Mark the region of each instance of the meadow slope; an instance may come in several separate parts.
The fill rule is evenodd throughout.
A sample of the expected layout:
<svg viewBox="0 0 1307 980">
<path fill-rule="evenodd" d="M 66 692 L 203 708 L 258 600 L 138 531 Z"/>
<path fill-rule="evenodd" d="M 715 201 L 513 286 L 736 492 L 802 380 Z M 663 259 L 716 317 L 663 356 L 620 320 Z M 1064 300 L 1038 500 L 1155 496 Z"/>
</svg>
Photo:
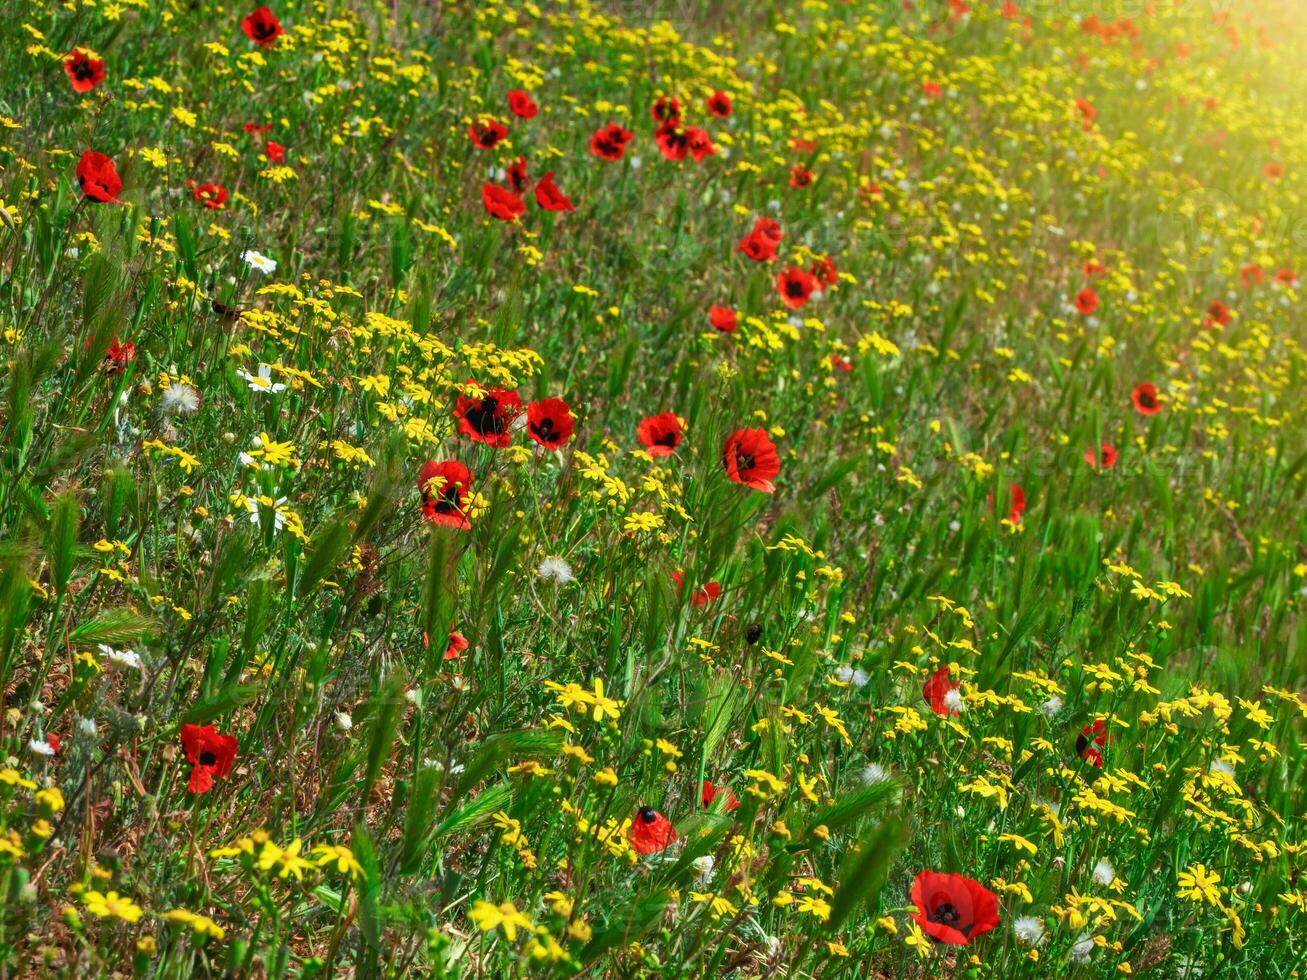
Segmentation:
<svg viewBox="0 0 1307 980">
<path fill-rule="evenodd" d="M 199 0 L 14 0 L 0 32 L 0 976 L 1184 977 L 1291 978 L 1307 958 L 1307 653 L 1307 440 L 1302 436 L 1307 385 L 1307 29 L 1288 0 L 849 3 L 279 1 L 269 9 Z"/>
</svg>

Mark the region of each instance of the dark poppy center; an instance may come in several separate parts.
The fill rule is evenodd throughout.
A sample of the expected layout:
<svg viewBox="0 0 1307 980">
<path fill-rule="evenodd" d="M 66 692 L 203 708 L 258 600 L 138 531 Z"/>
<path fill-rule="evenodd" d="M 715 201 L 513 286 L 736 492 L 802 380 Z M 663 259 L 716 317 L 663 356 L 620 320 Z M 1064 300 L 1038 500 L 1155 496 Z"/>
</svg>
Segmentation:
<svg viewBox="0 0 1307 980">
<path fill-rule="evenodd" d="M 737 450 L 736 454 L 737 470 L 742 474 L 754 468 L 756 464 L 755 457 L 751 454 Z"/>
<path fill-rule="evenodd" d="M 199 756 L 199 764 L 203 766 L 212 766 L 216 765 L 216 755 L 210 751 L 202 751 Z"/>
<path fill-rule="evenodd" d="M 1155 400 L 1152 394 L 1147 392 L 1141 392 L 1138 399 L 1143 406 L 1151 408 L 1155 404 Z"/>
<path fill-rule="evenodd" d="M 646 823 L 653 823 L 657 818 L 656 811 L 650 807 L 642 807 L 639 812 L 640 819 Z"/>
<path fill-rule="evenodd" d="M 88 60 L 87 61 L 75 62 L 72 66 L 72 71 L 75 77 L 80 81 L 86 81 L 91 80 L 94 76 L 94 72 Z"/>
<path fill-rule="evenodd" d="M 803 284 L 797 279 L 789 279 L 786 284 L 786 295 L 793 298 L 798 298 L 802 296 L 804 292 Z"/>
<path fill-rule="evenodd" d="M 661 446 L 674 449 L 678 443 L 678 438 L 675 432 L 670 431 L 655 438 L 654 441 L 655 445 Z"/>
<path fill-rule="evenodd" d="M 942 902 L 936 905 L 929 917 L 931 921 L 954 928 L 959 928 L 960 914 L 957 908 L 951 902 Z"/>
<path fill-rule="evenodd" d="M 276 33 L 276 26 L 265 20 L 261 20 L 254 25 L 254 32 L 260 40 L 268 40 L 274 37 Z"/>
<path fill-rule="evenodd" d="M 506 420 L 500 412 L 500 408 L 497 401 L 494 397 L 486 397 L 480 402 L 469 408 L 465 415 L 466 419 L 476 433 L 482 436 L 502 434 L 506 428 Z"/>
<path fill-rule="evenodd" d="M 556 441 L 559 437 L 553 419 L 547 417 L 532 425 L 532 431 L 542 440 L 548 442 Z"/>
</svg>

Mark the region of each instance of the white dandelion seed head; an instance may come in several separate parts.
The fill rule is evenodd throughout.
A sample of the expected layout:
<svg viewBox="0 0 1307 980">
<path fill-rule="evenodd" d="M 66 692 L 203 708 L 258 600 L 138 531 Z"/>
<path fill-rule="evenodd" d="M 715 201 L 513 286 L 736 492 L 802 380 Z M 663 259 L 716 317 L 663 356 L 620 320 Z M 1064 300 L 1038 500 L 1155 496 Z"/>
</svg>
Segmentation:
<svg viewBox="0 0 1307 980">
<path fill-rule="evenodd" d="M 1044 924 L 1039 918 L 1032 916 L 1023 916 L 1016 919 L 1013 924 L 1013 930 L 1018 941 L 1026 945 L 1033 946 L 1040 944 L 1044 934 Z"/>
<path fill-rule="evenodd" d="M 852 678 L 852 682 L 855 686 L 860 688 L 865 686 L 869 681 L 869 675 L 864 671 L 860 669 L 856 669 L 853 673 Z"/>
<path fill-rule="evenodd" d="M 201 399 L 198 390 L 189 384 L 177 383 L 171 385 L 160 394 L 160 410 L 166 415 L 184 416 L 192 414 L 200 408 Z"/>
<path fill-rule="evenodd" d="M 1092 873 L 1093 880 L 1098 884 L 1105 887 L 1111 884 L 1115 879 L 1115 870 L 1111 863 L 1104 859 L 1100 859 L 1096 864 Z"/>
<path fill-rule="evenodd" d="M 965 704 L 960 689 L 954 688 L 945 693 L 944 702 L 947 708 L 953 711 L 961 712 L 965 710 Z"/>
<path fill-rule="evenodd" d="M 834 672 L 836 678 L 842 683 L 847 684 L 851 682 L 854 674 L 854 669 L 846 665 L 839 665 Z"/>
<path fill-rule="evenodd" d="M 94 719 L 92 718 L 83 717 L 78 720 L 77 727 L 80 734 L 89 739 L 95 739 L 98 735 L 98 728 Z"/>
<path fill-rule="evenodd" d="M 863 768 L 861 775 L 862 782 L 867 786 L 873 786 L 888 781 L 891 776 L 890 771 L 883 766 L 877 763 L 870 763 Z"/>
<path fill-rule="evenodd" d="M 1074 944 L 1071 951 L 1071 958 L 1073 962 L 1082 963 L 1087 963 L 1095 947 L 1094 939 L 1087 933 L 1081 935 Z"/>
<path fill-rule="evenodd" d="M 1234 767 L 1230 764 L 1220 759 L 1213 759 L 1209 766 L 1210 771 L 1216 773 L 1222 773 L 1231 776 L 1235 773 Z"/>
<path fill-rule="evenodd" d="M 339 711 L 335 713 L 334 722 L 337 729 L 343 732 L 352 729 L 353 725 L 352 717 L 347 713 L 343 711 Z"/>
<path fill-rule="evenodd" d="M 1047 719 L 1053 719 L 1061 710 L 1063 706 L 1063 701 L 1060 697 L 1052 696 L 1041 704 L 1040 709 Z"/>
<path fill-rule="evenodd" d="M 575 576 L 573 566 L 563 558 L 551 556 L 543 559 L 538 567 L 537 572 L 538 577 L 561 584 L 565 584 L 574 580 Z"/>
<path fill-rule="evenodd" d="M 714 869 L 715 861 L 711 855 L 703 855 L 693 860 L 692 864 L 695 869 L 697 882 L 700 885 L 704 884 L 710 879 Z"/>
</svg>

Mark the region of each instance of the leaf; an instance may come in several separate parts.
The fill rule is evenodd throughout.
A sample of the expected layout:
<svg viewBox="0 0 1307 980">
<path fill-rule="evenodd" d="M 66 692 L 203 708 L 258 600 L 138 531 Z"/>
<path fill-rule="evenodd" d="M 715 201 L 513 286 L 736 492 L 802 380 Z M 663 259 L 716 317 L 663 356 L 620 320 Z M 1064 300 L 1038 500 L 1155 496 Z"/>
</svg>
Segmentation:
<svg viewBox="0 0 1307 980">
<path fill-rule="evenodd" d="M 488 788 L 463 807 L 458 809 L 445 818 L 433 833 L 433 837 L 441 837 L 467 830 L 483 821 L 495 812 L 506 809 L 512 800 L 512 787 L 505 782 Z"/>
<path fill-rule="evenodd" d="M 309 554 L 300 571 L 296 595 L 302 597 L 312 592 L 340 563 L 343 557 L 350 549 L 353 533 L 349 523 L 343 515 L 338 515 L 328 521 L 316 531 L 309 545 Z"/>
<path fill-rule="evenodd" d="M 112 609 L 101 612 L 93 618 L 80 624 L 69 632 L 69 641 L 73 644 L 87 645 L 102 644 L 114 646 L 133 642 L 151 631 L 156 624 L 154 619 L 127 609 Z"/>
<path fill-rule="evenodd" d="M 65 593 L 74 566 L 76 540 L 80 522 L 80 507 L 74 494 L 66 493 L 56 498 L 47 537 L 47 554 L 50 564 L 52 582 L 56 593 L 61 596 Z"/>
<path fill-rule="evenodd" d="M 233 684 L 222 689 L 218 693 L 195 704 L 180 716 L 179 724 L 204 724 L 214 719 L 231 713 L 254 699 L 262 689 L 261 684 Z"/>
<path fill-rule="evenodd" d="M 823 825 L 832 832 L 854 823 L 865 816 L 880 810 L 894 799 L 900 789 L 894 780 L 886 780 L 862 789 L 826 807 L 814 814 L 809 823 L 809 833 L 815 828 Z"/>
<path fill-rule="evenodd" d="M 614 910 L 613 918 L 606 927 L 596 932 L 580 954 L 583 965 L 588 966 L 610 950 L 621 944 L 626 944 L 637 940 L 651 929 L 660 919 L 667 905 L 669 897 L 667 892 L 660 890 L 644 896 Z"/>
<path fill-rule="evenodd" d="M 898 815 L 893 815 L 873 826 L 860 837 L 856 848 L 850 849 L 841 865 L 838 877 L 840 883 L 832 900 L 830 918 L 827 925 L 830 930 L 836 930 L 859 905 L 873 906 L 884 887 L 891 866 L 899 851 L 906 845 L 907 837 L 904 823 Z"/>
<path fill-rule="evenodd" d="M 368 714 L 372 720 L 368 747 L 362 799 L 364 806 L 391 751 L 406 702 L 403 696 L 404 680 L 401 675 L 395 674 L 388 678 L 370 702 Z"/>
</svg>

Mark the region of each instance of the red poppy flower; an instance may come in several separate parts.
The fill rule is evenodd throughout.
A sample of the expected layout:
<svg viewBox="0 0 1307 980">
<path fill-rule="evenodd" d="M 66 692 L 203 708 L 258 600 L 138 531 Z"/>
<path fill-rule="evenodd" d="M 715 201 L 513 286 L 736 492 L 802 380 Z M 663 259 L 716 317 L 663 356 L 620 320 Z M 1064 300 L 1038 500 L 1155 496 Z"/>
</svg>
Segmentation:
<svg viewBox="0 0 1307 980">
<path fill-rule="evenodd" d="M 1102 751 L 1106 744 L 1107 738 L 1106 722 L 1102 719 L 1097 719 L 1089 725 L 1085 726 L 1077 737 L 1076 752 L 1087 763 L 1098 768 L 1103 768 L 1104 762 Z"/>
<path fill-rule="evenodd" d="M 527 430 L 530 438 L 542 446 L 555 451 L 562 447 L 573 435 L 574 427 L 574 419 L 566 402 L 559 398 L 547 398 L 542 400 L 531 402 L 527 407 Z"/>
<path fill-rule="evenodd" d="M 483 119 L 474 122 L 469 127 L 469 135 L 474 145 L 481 149 L 492 149 L 508 135 L 508 127 L 494 119 Z"/>
<path fill-rule="evenodd" d="M 797 164 L 792 168 L 789 180 L 789 185 L 797 189 L 804 189 L 811 185 L 813 181 L 813 173 L 801 164 Z"/>
<path fill-rule="evenodd" d="M 677 834 L 669 819 L 651 807 L 641 807 L 637 813 L 630 834 L 630 844 L 636 852 L 642 854 L 650 854 L 662 851 L 677 839 Z"/>
<path fill-rule="evenodd" d="M 285 147 L 271 140 L 267 140 L 264 145 L 265 152 L 271 162 L 279 164 L 284 163 L 287 155 Z"/>
<path fill-rule="evenodd" d="M 922 871 L 915 879 L 910 892 L 911 901 L 917 908 L 912 917 L 926 934 L 939 941 L 955 945 L 965 945 L 978 936 L 994 929 L 999 923 L 997 896 L 976 881 L 961 875 Z"/>
<path fill-rule="evenodd" d="M 652 457 L 669 456 L 673 454 L 683 438 L 683 430 L 680 420 L 674 413 L 666 412 L 645 418 L 637 427 L 637 437 L 644 446 L 647 453 Z"/>
<path fill-rule="evenodd" d="M 718 796 L 724 797 L 725 803 L 724 808 L 727 813 L 739 808 L 740 804 L 736 794 L 727 786 L 715 786 L 711 781 L 705 780 L 700 785 L 700 794 L 703 808 L 707 809 Z"/>
<path fill-rule="evenodd" d="M 520 195 L 530 188 L 531 184 L 527 171 L 527 160 L 525 156 L 519 156 L 507 170 L 507 176 L 510 188 L 514 194 Z"/>
<path fill-rule="evenodd" d="M 512 423 L 522 410 L 521 400 L 516 392 L 497 387 L 488 389 L 482 396 L 460 395 L 454 413 L 459 423 L 459 429 L 475 441 L 502 448 L 510 445 Z"/>
<path fill-rule="evenodd" d="M 721 118 L 729 117 L 732 113 L 733 109 L 731 100 L 725 92 L 717 90 L 707 99 L 705 104 L 708 112 L 714 116 Z"/>
<path fill-rule="evenodd" d="M 655 143 L 663 157 L 674 162 L 683 161 L 689 152 L 688 135 L 671 125 L 664 125 L 657 130 L 654 135 Z"/>
<path fill-rule="evenodd" d="M 192 766 L 188 786 L 189 792 L 199 794 L 206 793 L 213 787 L 215 778 L 225 778 L 231 773 L 238 747 L 238 740 L 233 736 L 220 734 L 215 727 L 209 725 L 199 726 L 191 724 L 182 724 L 180 738 L 186 759 Z"/>
<path fill-rule="evenodd" d="M 135 359 L 136 349 L 133 341 L 120 345 L 116 335 L 105 354 L 106 369 L 108 374 L 121 374 L 126 370 L 126 366 Z"/>
<path fill-rule="evenodd" d="M 653 120 L 663 126 L 675 127 L 679 125 L 681 114 L 679 101 L 673 97 L 660 96 L 651 108 L 651 116 Z"/>
<path fill-rule="evenodd" d="M 1074 305 L 1077 311 L 1083 315 L 1087 316 L 1092 314 L 1097 310 L 1099 303 L 1097 292 L 1090 287 L 1085 287 L 1077 293 L 1074 299 Z"/>
<path fill-rule="evenodd" d="M 1156 387 L 1150 383 L 1141 383 L 1132 391 L 1131 398 L 1137 412 L 1143 415 L 1150 416 L 1156 414 L 1162 410 Z"/>
<path fill-rule="evenodd" d="M 74 91 L 80 93 L 91 91 L 103 82 L 106 74 L 103 60 L 92 56 L 86 49 L 78 48 L 66 54 L 64 61 L 64 66 Z"/>
<path fill-rule="evenodd" d="M 515 89 L 508 92 L 507 98 L 510 111 L 519 118 L 526 119 L 533 119 L 538 114 L 538 106 L 526 91 L 519 89 Z"/>
<path fill-rule="evenodd" d="M 1098 468 L 1109 469 L 1115 467 L 1118 457 L 1118 450 L 1109 442 L 1104 441 L 1096 452 L 1092 446 L 1085 450 L 1084 458 L 1091 468 Z"/>
<path fill-rule="evenodd" d="M 51 748 L 56 755 L 58 755 L 61 749 L 61 738 L 55 733 L 50 733 L 46 735 L 45 741 Z"/>
<path fill-rule="evenodd" d="M 823 292 L 838 283 L 838 271 L 834 262 L 828 255 L 814 262 L 809 271 L 817 281 L 817 288 Z"/>
<path fill-rule="evenodd" d="M 695 127 L 689 127 L 684 132 L 687 149 L 696 163 L 701 163 L 706 157 L 717 154 L 708 131 Z"/>
<path fill-rule="evenodd" d="M 1024 489 L 1018 483 L 1009 483 L 1008 488 L 1009 512 L 1007 519 L 1013 524 L 1019 524 L 1027 505 L 1027 501 Z"/>
<path fill-rule="evenodd" d="M 596 131 L 590 142 L 590 149 L 593 155 L 610 162 L 614 162 L 622 159 L 626 145 L 633 137 L 633 133 L 614 123 L 610 123 Z"/>
<path fill-rule="evenodd" d="M 122 189 L 122 182 L 111 159 L 104 154 L 94 151 L 85 151 L 80 159 L 76 169 L 76 177 L 85 196 L 92 201 L 99 203 L 124 203 L 117 198 Z"/>
<path fill-rule="evenodd" d="M 738 316 L 732 308 L 712 304 L 709 311 L 711 325 L 716 329 L 725 333 L 733 332 L 738 326 Z"/>
<path fill-rule="evenodd" d="M 1087 130 L 1091 128 L 1098 113 L 1097 109 L 1087 100 L 1083 98 L 1076 98 L 1075 103 L 1077 109 L 1081 115 L 1083 128 Z"/>
<path fill-rule="evenodd" d="M 777 291 L 785 305 L 791 309 L 798 309 L 806 304 L 817 285 L 816 278 L 803 269 L 796 267 L 790 267 L 780 273 L 777 279 Z"/>
<path fill-rule="evenodd" d="M 1240 271 L 1240 276 L 1241 284 L 1246 288 L 1264 283 L 1264 273 L 1260 266 L 1256 264 L 1251 263 L 1241 266 Z"/>
<path fill-rule="evenodd" d="M 519 197 L 508 190 L 492 183 L 485 183 L 482 189 L 483 206 L 490 215 L 500 220 L 507 221 L 516 221 L 526 210 L 525 202 Z"/>
<path fill-rule="evenodd" d="M 775 255 L 784 237 L 780 224 L 772 218 L 761 218 L 756 221 L 754 228 L 737 244 L 737 249 L 753 260 L 759 262 L 770 261 Z"/>
<path fill-rule="evenodd" d="M 709 602 L 720 597 L 721 591 L 720 583 L 714 581 L 707 583 L 704 587 L 697 590 L 692 594 L 691 601 L 693 606 L 697 608 L 705 605 Z M 678 596 L 682 594 L 684 589 L 684 573 L 678 569 L 670 574 L 676 584 Z"/>
<path fill-rule="evenodd" d="M 1297 281 L 1297 274 L 1290 268 L 1286 267 L 1276 271 L 1275 280 L 1278 284 L 1286 286 L 1293 286 Z"/>
<path fill-rule="evenodd" d="M 935 714 L 949 716 L 958 716 L 960 712 L 950 705 L 950 694 L 959 690 L 960 685 L 953 683 L 948 666 L 944 665 L 938 668 L 923 685 L 923 696 Z"/>
<path fill-rule="evenodd" d="M 1087 261 L 1083 264 L 1082 271 L 1086 278 L 1099 278 L 1105 274 L 1106 270 L 1105 266 L 1093 261 Z"/>
<path fill-rule="evenodd" d="M 267 6 L 261 6 L 246 17 L 242 22 L 244 33 L 257 45 L 261 47 L 270 47 L 283 32 L 282 24 Z"/>
<path fill-rule="evenodd" d="M 838 354 L 833 353 L 829 357 L 828 361 L 833 369 L 845 373 L 851 373 L 854 367 L 852 362 Z"/>
<path fill-rule="evenodd" d="M 207 208 L 213 210 L 222 209 L 228 199 L 228 190 L 221 185 L 214 183 L 197 184 L 193 181 L 188 181 L 195 199 L 203 204 Z"/>
<path fill-rule="evenodd" d="M 1264 167 L 1264 176 L 1270 180 L 1277 180 L 1283 176 L 1284 172 L 1284 165 L 1277 161 L 1270 161 Z"/>
<path fill-rule="evenodd" d="M 473 479 L 471 471 L 458 461 L 449 460 L 438 462 L 429 459 L 421 468 L 417 482 L 422 498 L 422 511 L 425 519 L 433 524 L 467 530 L 471 527 L 466 509 L 470 498 Z"/>
<path fill-rule="evenodd" d="M 443 656 L 446 661 L 458 659 L 463 651 L 467 649 L 469 645 L 468 641 L 459 633 L 455 631 L 451 631 L 448 638 L 448 643 Z"/>
<path fill-rule="evenodd" d="M 1218 299 L 1213 299 L 1210 303 L 1207 309 L 1208 318 L 1212 321 L 1223 326 L 1227 326 L 1230 322 L 1232 317 L 1231 312 L 1227 306 Z"/>
<path fill-rule="evenodd" d="M 779 455 L 766 430 L 757 428 L 738 430 L 731 434 L 725 442 L 722 452 L 723 465 L 730 480 L 758 491 L 768 493 L 774 492 L 773 478 L 779 474 L 781 468 Z"/>
<path fill-rule="evenodd" d="M 925 96 L 929 98 L 938 98 L 943 94 L 943 90 L 939 83 L 932 81 L 923 82 L 922 91 Z"/>
<path fill-rule="evenodd" d="M 553 181 L 553 172 L 546 172 L 535 187 L 535 197 L 538 205 L 542 208 L 549 211 L 575 211 L 574 205 L 557 187 Z"/>
<path fill-rule="evenodd" d="M 271 123 L 261 125 L 256 123 L 246 122 L 242 125 L 246 132 L 252 134 L 262 134 L 270 131 L 272 127 Z"/>
</svg>

